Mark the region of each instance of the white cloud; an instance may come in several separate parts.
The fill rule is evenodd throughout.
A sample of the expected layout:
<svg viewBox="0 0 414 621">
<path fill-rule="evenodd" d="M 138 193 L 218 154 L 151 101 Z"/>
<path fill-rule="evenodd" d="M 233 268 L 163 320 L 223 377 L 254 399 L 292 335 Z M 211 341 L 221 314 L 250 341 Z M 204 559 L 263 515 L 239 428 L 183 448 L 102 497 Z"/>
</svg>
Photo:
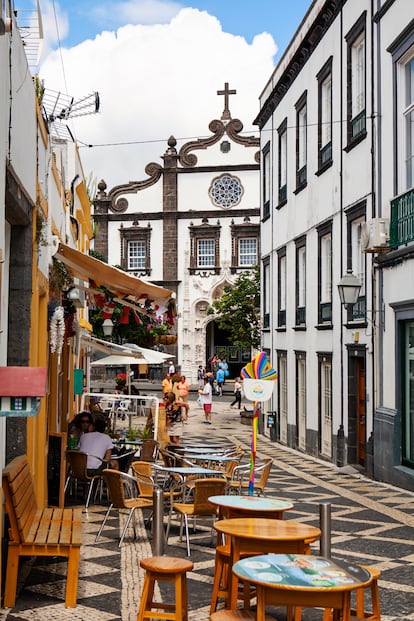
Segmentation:
<svg viewBox="0 0 414 621">
<path fill-rule="evenodd" d="M 157 0 L 128 0 L 128 1 L 112 3 L 113 2 L 103 2 L 91 9 L 91 16 L 100 23 L 109 24 L 111 19 L 115 19 L 117 23 L 144 24 L 167 23 L 177 14 L 182 7 L 178 2 Z"/>
<path fill-rule="evenodd" d="M 45 58 L 52 48 L 56 46 L 60 41 L 63 41 L 67 34 L 69 29 L 69 21 L 67 15 L 62 11 L 57 3 L 53 6 L 53 3 L 49 0 L 42 0 L 42 12 L 41 10 L 44 37 L 42 53 L 42 58 Z"/>
<path fill-rule="evenodd" d="M 213 118 L 220 118 L 223 108 L 223 99 L 215 94 L 227 82 L 238 91 L 230 100 L 231 117 L 241 119 L 247 131 L 253 130 L 252 122 L 258 111 L 258 97 L 273 69 L 273 57 L 277 49 L 270 34 L 258 34 L 250 45 L 243 38 L 223 32 L 218 20 L 205 12 L 187 8 L 180 11 L 169 24 L 148 26 L 130 25 L 119 28 L 117 32 L 104 32 L 95 38 L 62 52 L 69 93 L 77 98 L 82 97 L 93 91 L 98 91 L 101 99 L 101 113 L 76 120 L 75 127 L 77 139 L 92 144 L 140 141 L 148 143 L 128 146 L 99 147 L 81 150 L 85 172 L 106 180 L 108 187 L 131 180 L 145 179 L 144 167 L 151 161 L 159 161 L 167 146 L 166 142 L 172 133 L 178 140 L 209 134 L 208 125 Z M 45 61 L 40 72 L 46 87 L 55 91 L 63 88 L 60 54 L 54 51 Z"/>
</svg>

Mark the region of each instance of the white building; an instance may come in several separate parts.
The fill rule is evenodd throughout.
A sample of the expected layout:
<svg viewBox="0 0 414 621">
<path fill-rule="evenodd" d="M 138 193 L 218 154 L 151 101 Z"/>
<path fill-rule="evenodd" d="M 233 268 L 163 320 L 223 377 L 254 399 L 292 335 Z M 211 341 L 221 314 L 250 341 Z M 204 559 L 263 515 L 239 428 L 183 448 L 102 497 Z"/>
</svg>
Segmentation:
<svg viewBox="0 0 414 621">
<path fill-rule="evenodd" d="M 229 96 L 237 94 L 225 84 L 224 90 L 217 93 L 224 96 L 224 110 L 220 120 L 214 120 L 209 124 L 210 136 L 182 144 L 178 149 L 174 136 L 168 140 L 168 147 L 162 158 L 164 164 L 152 163 L 145 168 L 149 179 L 117 186 L 106 192 L 106 183 L 100 182 L 93 218 L 97 224 L 96 250 L 102 253 L 111 265 L 119 264 L 129 272 L 176 291 L 177 313 L 177 346 L 166 345 L 165 349 L 176 356 L 176 365 L 189 380 L 195 381 L 198 364 L 205 364 L 216 352 L 227 357 L 231 376 L 237 375 L 241 368 L 250 358 L 250 352 L 239 351 L 219 332 L 207 310 L 208 306 L 221 295 L 226 284 L 232 284 L 239 273 L 259 263 L 259 138 L 242 134 L 243 125 L 239 120 L 231 118 Z"/>
<path fill-rule="evenodd" d="M 338 463 L 356 464 L 375 477 L 413 488 L 414 443 L 411 434 L 414 409 L 409 373 L 411 341 L 413 337 L 414 283 L 409 243 L 414 240 L 412 194 L 405 194 L 398 232 L 391 235 L 392 251 L 387 237 L 391 199 L 413 185 L 411 167 L 413 149 L 409 127 L 412 100 L 399 97 L 412 74 L 403 65 L 409 63 L 413 37 L 414 4 L 410 0 L 380 1 L 372 3 L 367 0 L 315 0 L 260 96 L 260 112 L 255 122 L 260 126 L 262 163 L 261 238 L 263 276 L 262 307 L 264 324 L 263 345 L 280 374 L 274 408 L 278 410 L 277 436 L 282 443 Z M 336 285 L 351 271 L 361 284 L 356 303 L 346 309 L 341 303 Z"/>
</svg>

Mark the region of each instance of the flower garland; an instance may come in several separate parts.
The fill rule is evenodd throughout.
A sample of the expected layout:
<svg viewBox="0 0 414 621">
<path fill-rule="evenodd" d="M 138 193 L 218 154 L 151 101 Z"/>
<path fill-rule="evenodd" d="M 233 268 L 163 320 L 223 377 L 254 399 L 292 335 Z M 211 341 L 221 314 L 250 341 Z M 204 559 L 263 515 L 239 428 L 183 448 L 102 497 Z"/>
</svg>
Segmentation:
<svg viewBox="0 0 414 621">
<path fill-rule="evenodd" d="M 56 353 L 60 356 L 63 346 L 65 331 L 64 312 L 64 308 L 61 306 L 57 306 L 50 322 L 50 349 L 51 353 Z"/>
</svg>

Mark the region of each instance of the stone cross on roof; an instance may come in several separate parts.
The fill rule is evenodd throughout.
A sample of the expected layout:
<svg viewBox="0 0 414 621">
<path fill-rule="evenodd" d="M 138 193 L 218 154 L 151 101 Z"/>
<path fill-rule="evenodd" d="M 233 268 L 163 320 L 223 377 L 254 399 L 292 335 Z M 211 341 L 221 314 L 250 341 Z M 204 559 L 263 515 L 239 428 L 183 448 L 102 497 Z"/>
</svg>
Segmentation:
<svg viewBox="0 0 414 621">
<path fill-rule="evenodd" d="M 229 84 L 226 82 L 224 85 L 224 90 L 221 90 L 217 91 L 217 95 L 224 95 L 224 109 L 221 118 L 221 120 L 231 120 L 231 117 L 229 109 L 229 95 L 232 95 L 237 93 L 238 92 L 234 89 L 229 89 Z"/>
</svg>

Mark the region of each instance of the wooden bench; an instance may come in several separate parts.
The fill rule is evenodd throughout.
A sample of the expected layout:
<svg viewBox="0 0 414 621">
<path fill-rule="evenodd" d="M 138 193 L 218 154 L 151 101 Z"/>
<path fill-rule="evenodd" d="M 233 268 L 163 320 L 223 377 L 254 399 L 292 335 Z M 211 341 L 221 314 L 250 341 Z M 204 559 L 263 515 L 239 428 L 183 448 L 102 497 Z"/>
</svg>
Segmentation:
<svg viewBox="0 0 414 621">
<path fill-rule="evenodd" d="M 81 516 L 81 509 L 70 509 L 52 508 L 38 509 L 35 496 L 32 477 L 26 455 L 14 458 L 4 469 L 2 478 L 6 512 L 9 518 L 9 537 L 7 566 L 4 597 L 4 607 L 11 607 L 15 606 L 19 558 L 21 556 L 68 557 L 68 562 L 65 607 L 76 607 L 77 589 L 82 527 Z"/>
</svg>

